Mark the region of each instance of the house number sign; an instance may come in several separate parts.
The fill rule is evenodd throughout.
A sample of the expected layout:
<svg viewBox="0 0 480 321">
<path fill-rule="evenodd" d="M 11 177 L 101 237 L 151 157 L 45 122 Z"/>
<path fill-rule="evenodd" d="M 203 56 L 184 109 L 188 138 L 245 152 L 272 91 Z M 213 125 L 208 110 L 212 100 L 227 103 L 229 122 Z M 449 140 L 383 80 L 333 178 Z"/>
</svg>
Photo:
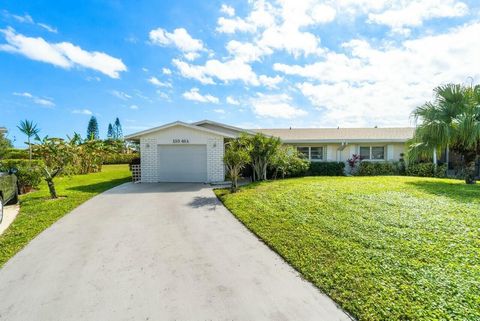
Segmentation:
<svg viewBox="0 0 480 321">
<path fill-rule="evenodd" d="M 186 144 L 190 142 L 189 141 L 188 139 L 173 139 L 173 143 L 177 144 L 182 143 Z"/>
</svg>

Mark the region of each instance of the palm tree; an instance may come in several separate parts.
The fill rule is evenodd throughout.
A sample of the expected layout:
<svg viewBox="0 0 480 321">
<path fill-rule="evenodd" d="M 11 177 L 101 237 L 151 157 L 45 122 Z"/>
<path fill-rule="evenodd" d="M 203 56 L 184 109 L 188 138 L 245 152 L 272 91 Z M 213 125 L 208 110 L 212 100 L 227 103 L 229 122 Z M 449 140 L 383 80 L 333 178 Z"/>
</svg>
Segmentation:
<svg viewBox="0 0 480 321">
<path fill-rule="evenodd" d="M 436 155 L 438 151 L 445 150 L 452 150 L 463 156 L 465 167 L 465 180 L 467 184 L 475 183 L 474 174 L 475 166 L 475 162 L 480 152 L 480 85 L 467 87 L 462 85 L 454 84 L 450 84 L 435 88 L 435 100 L 418 107 L 412 113 L 416 121 L 422 121 L 416 128 L 414 137 L 409 143 L 409 159 L 416 159 L 420 157 L 428 157 L 432 156 L 436 164 Z"/>
<path fill-rule="evenodd" d="M 27 141 L 29 148 L 29 156 L 30 162 L 32 159 L 32 154 L 31 139 L 32 137 L 36 137 L 40 131 L 36 124 L 35 124 L 31 121 L 26 120 L 20 122 L 20 126 L 17 126 L 18 129 L 27 136 Z"/>
</svg>

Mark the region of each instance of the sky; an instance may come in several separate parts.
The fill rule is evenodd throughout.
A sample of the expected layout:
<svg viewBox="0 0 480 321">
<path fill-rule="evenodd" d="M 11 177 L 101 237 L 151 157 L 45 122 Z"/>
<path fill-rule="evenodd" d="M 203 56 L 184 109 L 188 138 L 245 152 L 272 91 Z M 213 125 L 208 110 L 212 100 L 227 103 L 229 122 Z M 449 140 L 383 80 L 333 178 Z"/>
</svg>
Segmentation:
<svg viewBox="0 0 480 321">
<path fill-rule="evenodd" d="M 26 139 L 15 127 L 24 119 L 35 121 L 44 135 L 63 137 L 77 132 L 85 136 L 88 120 L 93 115 L 98 119 L 101 136 L 106 136 L 108 124 L 120 117 L 125 135 L 177 120 L 190 122 L 207 119 L 245 128 L 298 127 L 395 127 L 412 125 L 411 110 L 433 98 L 433 88 L 444 83 L 480 83 L 480 0 L 343 0 L 155 1 L 38 1 L 19 1 L 1 0 L 0 5 L 0 125 L 9 128 L 9 137 L 20 147 Z"/>
</svg>

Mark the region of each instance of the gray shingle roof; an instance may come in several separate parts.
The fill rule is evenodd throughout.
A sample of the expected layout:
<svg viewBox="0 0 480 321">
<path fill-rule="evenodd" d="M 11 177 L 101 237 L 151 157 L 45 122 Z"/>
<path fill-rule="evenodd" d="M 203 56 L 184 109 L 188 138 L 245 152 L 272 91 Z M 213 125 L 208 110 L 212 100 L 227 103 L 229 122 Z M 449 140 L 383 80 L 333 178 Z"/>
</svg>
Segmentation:
<svg viewBox="0 0 480 321">
<path fill-rule="evenodd" d="M 281 129 L 255 129 L 252 131 L 260 132 L 264 134 L 278 137 L 287 142 L 290 141 L 323 141 L 327 142 L 344 141 L 382 141 L 403 142 L 411 138 L 414 132 L 414 128 L 410 127 L 402 127 L 400 128 L 303 128 Z"/>
</svg>

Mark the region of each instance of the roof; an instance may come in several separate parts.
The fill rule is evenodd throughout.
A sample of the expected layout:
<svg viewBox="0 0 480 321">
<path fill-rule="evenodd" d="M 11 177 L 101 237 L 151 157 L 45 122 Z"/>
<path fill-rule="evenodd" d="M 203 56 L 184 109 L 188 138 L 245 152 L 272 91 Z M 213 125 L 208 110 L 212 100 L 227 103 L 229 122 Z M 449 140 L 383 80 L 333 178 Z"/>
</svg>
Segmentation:
<svg viewBox="0 0 480 321">
<path fill-rule="evenodd" d="M 410 127 L 400 127 L 398 128 L 303 128 L 281 129 L 255 129 L 254 131 L 269 135 L 278 137 L 285 142 L 358 142 L 377 141 L 400 142 L 404 142 L 413 137 L 414 128 Z"/>
<path fill-rule="evenodd" d="M 170 123 L 150 129 L 138 132 L 133 134 L 127 135 L 126 134 L 125 139 L 130 140 L 136 140 L 140 138 L 142 136 L 149 134 L 166 129 L 171 127 L 178 126 L 186 127 L 192 129 L 205 132 L 227 137 L 233 138 L 234 136 L 221 132 L 187 123 L 179 121 L 174 122 Z"/>
<path fill-rule="evenodd" d="M 3 127 L 0 127 L 0 133 L 6 133 L 7 132 L 7 128 Z"/>
</svg>

